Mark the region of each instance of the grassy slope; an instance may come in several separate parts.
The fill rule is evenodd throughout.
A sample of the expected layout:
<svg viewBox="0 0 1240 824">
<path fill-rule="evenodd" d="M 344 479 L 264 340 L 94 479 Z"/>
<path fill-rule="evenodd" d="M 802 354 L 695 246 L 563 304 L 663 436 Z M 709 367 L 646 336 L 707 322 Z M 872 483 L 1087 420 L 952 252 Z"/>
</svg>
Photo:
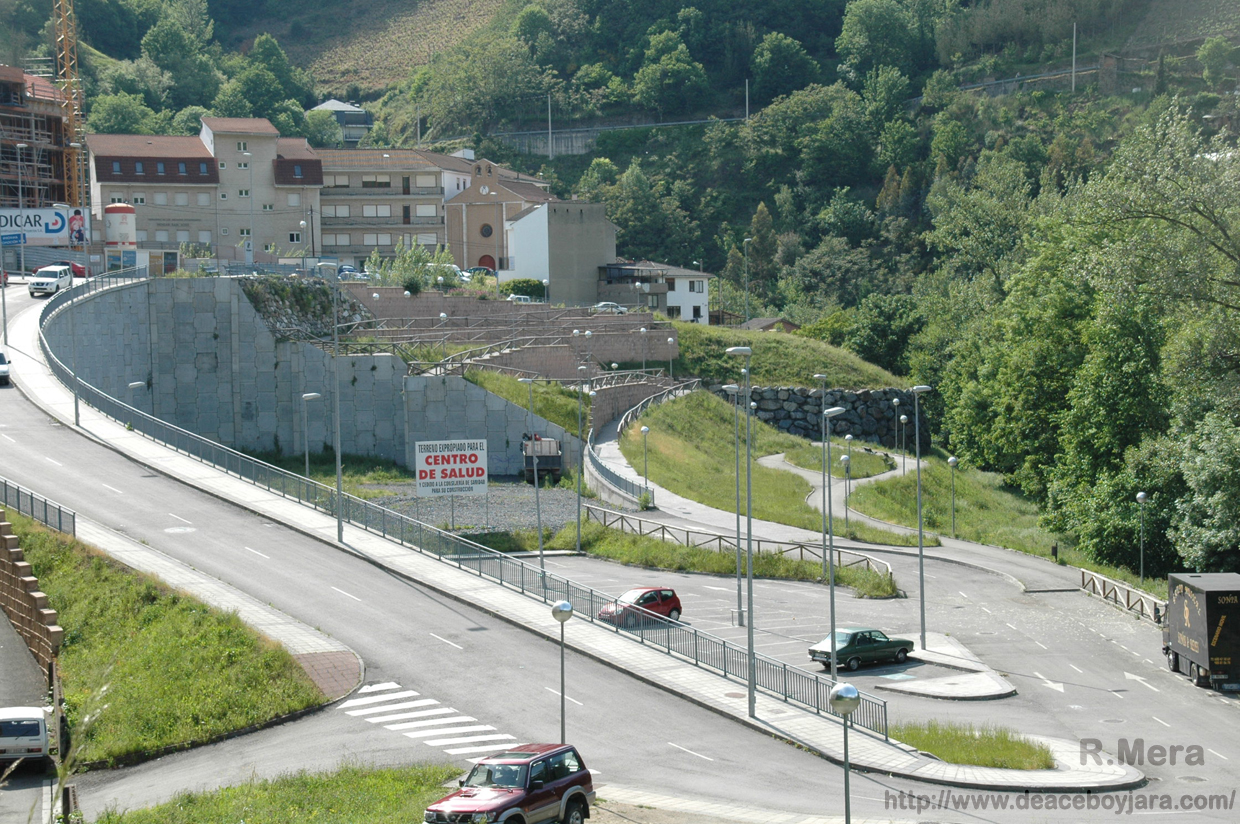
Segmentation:
<svg viewBox="0 0 1240 824">
<path fill-rule="evenodd" d="M 1233 0 L 1176 0 L 1173 13 L 1169 13 L 1168 4 L 1157 2 L 1150 3 L 1147 11 L 1129 41 L 1129 45 L 1137 46 L 1185 40 L 1220 34 L 1234 34 L 1240 30 L 1240 5 Z"/>
<path fill-rule="evenodd" d="M 789 334 L 745 332 L 687 323 L 675 323 L 681 352 L 675 363 L 676 375 L 695 375 L 707 380 L 728 383 L 737 381 L 744 364 L 742 358 L 726 355 L 725 350 L 732 346 L 750 346 L 753 350 L 752 364 L 753 385 L 806 386 L 812 375 L 820 373 L 828 375 L 828 386 L 835 388 L 880 388 L 906 385 L 908 382 L 864 361 L 850 352 L 818 341 Z"/>
<path fill-rule="evenodd" d="M 578 394 L 557 384 L 535 383 L 533 387 L 533 413 L 564 428 L 568 432 L 575 433 L 577 429 Z M 489 371 L 471 369 L 465 375 L 466 379 L 486 390 L 501 397 L 525 409 L 530 408 L 529 387 L 511 376 Z M 584 429 L 589 427 L 590 399 L 586 395 L 581 402 Z"/>
<path fill-rule="evenodd" d="M 65 632 L 59 659 L 77 761 L 92 761 L 131 758 L 164 747 L 191 744 L 319 704 L 324 697 L 286 650 L 255 632 L 234 615 L 222 613 L 103 556 L 94 549 L 10 512 L 21 546 Z"/>
<path fill-rule="evenodd" d="M 851 450 L 850 462 L 851 466 L 849 474 L 853 480 L 871 477 L 895 468 L 895 460 L 890 460 L 875 452 L 867 452 L 859 446 Z M 802 468 L 821 472 L 824 455 L 822 447 L 803 444 L 785 455 L 790 463 Z M 845 474 L 840 457 L 850 453 L 847 442 L 843 438 L 833 437 L 830 442 L 832 447 L 830 473 L 833 478 L 844 478 Z"/>
</svg>

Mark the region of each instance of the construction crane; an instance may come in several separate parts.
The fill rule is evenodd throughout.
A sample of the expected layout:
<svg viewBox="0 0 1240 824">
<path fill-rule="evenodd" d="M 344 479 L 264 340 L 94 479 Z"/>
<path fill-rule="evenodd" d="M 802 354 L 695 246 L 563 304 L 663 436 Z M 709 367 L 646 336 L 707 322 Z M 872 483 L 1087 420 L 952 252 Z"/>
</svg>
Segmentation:
<svg viewBox="0 0 1240 824">
<path fill-rule="evenodd" d="M 63 175 L 66 203 L 73 208 L 87 210 L 87 189 L 85 181 L 84 126 L 82 114 L 82 94 L 78 63 L 77 34 L 73 0 L 54 0 L 56 36 L 57 82 L 62 96 L 61 101 L 65 134 L 65 144 L 63 152 Z"/>
</svg>

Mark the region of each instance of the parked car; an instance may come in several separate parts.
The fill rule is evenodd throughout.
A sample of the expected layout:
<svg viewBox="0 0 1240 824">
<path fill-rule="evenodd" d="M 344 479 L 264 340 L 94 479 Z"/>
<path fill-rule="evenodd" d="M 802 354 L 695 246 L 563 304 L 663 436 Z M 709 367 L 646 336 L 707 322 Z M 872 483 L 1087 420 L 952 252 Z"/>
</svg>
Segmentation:
<svg viewBox="0 0 1240 824">
<path fill-rule="evenodd" d="M 677 622 L 682 614 L 682 606 L 679 598 L 673 589 L 662 587 L 640 587 L 631 589 L 622 595 L 615 601 L 604 606 L 599 612 L 597 617 L 601 620 L 626 627 L 630 627 L 655 616 L 664 617 Z"/>
<path fill-rule="evenodd" d="M 62 289 L 72 288 L 72 267 L 61 265 L 43 266 L 35 271 L 27 281 L 29 294 L 32 298 L 38 294 L 54 294 Z"/>
<path fill-rule="evenodd" d="M 592 313 L 599 314 L 611 314 L 620 315 L 627 314 L 628 309 L 613 302 L 600 302 L 591 308 Z"/>
<path fill-rule="evenodd" d="M 900 638 L 891 638 L 881 631 L 871 628 L 850 628 L 835 631 L 837 661 L 850 671 L 856 670 L 861 664 L 888 661 L 903 663 L 907 658 L 909 651 L 915 648 L 911 640 Z M 821 663 L 829 671 L 831 664 L 831 639 L 829 636 L 809 649 L 810 658 Z"/>
<path fill-rule="evenodd" d="M 468 269 L 467 272 L 471 277 L 478 276 L 493 277 L 495 274 L 494 270 L 484 266 L 476 266 Z"/>
<path fill-rule="evenodd" d="M 4 353 L 0 353 L 0 385 L 9 385 L 10 381 L 10 366 Z"/>
<path fill-rule="evenodd" d="M 466 776 L 458 782 L 460 789 L 427 806 L 423 820 L 432 824 L 509 821 L 520 819 L 528 824 L 535 822 L 562 822 L 566 824 L 583 824 L 595 799 L 591 773 L 574 747 L 561 744 L 522 744 L 502 753 L 480 759 Z"/>
<path fill-rule="evenodd" d="M 0 764 L 21 760 L 44 761 L 49 757 L 49 749 L 45 710 L 38 707 L 19 706 L 15 707 L 0 708 Z"/>
<path fill-rule="evenodd" d="M 525 295 L 512 294 L 506 299 L 510 302 L 516 303 L 529 304 L 533 302 L 531 298 Z"/>
<path fill-rule="evenodd" d="M 342 279 L 356 275 L 357 270 L 353 265 L 343 264 L 338 266 L 337 272 L 338 278 Z"/>
<path fill-rule="evenodd" d="M 48 265 L 59 266 L 69 266 L 72 270 L 74 278 L 85 278 L 87 275 L 87 269 L 83 264 L 69 260 L 58 260 Z"/>
</svg>

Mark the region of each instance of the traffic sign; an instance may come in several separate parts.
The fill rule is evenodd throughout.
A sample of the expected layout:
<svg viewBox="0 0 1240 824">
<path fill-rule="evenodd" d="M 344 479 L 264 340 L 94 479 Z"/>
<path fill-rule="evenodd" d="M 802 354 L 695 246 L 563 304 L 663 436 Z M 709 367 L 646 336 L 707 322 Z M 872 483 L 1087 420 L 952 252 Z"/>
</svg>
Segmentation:
<svg viewBox="0 0 1240 824">
<path fill-rule="evenodd" d="M 17 246 L 26 244 L 26 235 L 23 233 L 11 233 L 9 234 L 0 234 L 0 246 Z"/>
</svg>

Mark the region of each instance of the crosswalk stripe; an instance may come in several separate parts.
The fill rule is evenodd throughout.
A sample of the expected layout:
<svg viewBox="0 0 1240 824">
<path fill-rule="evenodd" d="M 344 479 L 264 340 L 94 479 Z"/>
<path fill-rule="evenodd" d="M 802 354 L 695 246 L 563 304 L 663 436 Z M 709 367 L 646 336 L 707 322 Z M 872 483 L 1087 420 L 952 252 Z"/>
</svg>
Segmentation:
<svg viewBox="0 0 1240 824">
<path fill-rule="evenodd" d="M 412 729 L 420 727 L 430 727 L 434 726 L 445 727 L 450 725 L 477 721 L 477 719 L 469 716 L 460 716 L 451 718 L 441 718 L 385 725 L 386 729 L 397 731 L 407 729 Z"/>
<path fill-rule="evenodd" d="M 446 708 L 443 707 L 434 709 L 392 714 L 392 715 L 372 717 L 366 717 L 365 720 L 371 723 L 382 723 L 413 718 L 423 717 L 456 713 L 458 710 L 451 708 Z"/>
<path fill-rule="evenodd" d="M 440 729 L 424 730 L 413 732 L 403 733 L 406 737 L 415 738 L 439 735 L 472 732 L 494 731 L 496 727 L 485 725 L 476 725 L 472 726 L 447 729 Z M 450 741 L 448 743 L 458 743 Z"/>
<path fill-rule="evenodd" d="M 441 703 L 434 699 L 419 699 L 419 700 L 388 705 L 378 706 L 355 710 L 346 711 L 346 714 L 353 716 L 360 716 L 389 711 L 434 705 Z"/>
<path fill-rule="evenodd" d="M 515 738 L 511 735 L 499 734 L 497 735 L 471 736 L 469 737 L 449 739 L 440 739 L 423 742 L 429 746 L 446 746 L 450 745 L 501 739 L 512 740 Z M 406 733 L 407 737 L 413 734 Z"/>
<path fill-rule="evenodd" d="M 472 753 L 479 753 L 483 752 L 490 753 L 505 749 L 509 746 L 507 743 L 497 743 L 489 746 L 480 746 L 450 749 L 444 751 L 445 753 L 454 755 Z M 472 759 L 467 759 L 474 764 L 482 760 L 483 757 Z"/>
<path fill-rule="evenodd" d="M 358 692 L 362 694 L 385 690 L 398 689 L 400 684 L 393 682 L 386 682 L 381 684 L 371 685 L 361 687 Z"/>
<path fill-rule="evenodd" d="M 383 695 L 379 695 L 362 698 L 352 699 L 341 704 L 341 708 L 356 706 L 367 705 L 420 695 L 417 691 L 407 690 L 399 692 Z"/>
</svg>

